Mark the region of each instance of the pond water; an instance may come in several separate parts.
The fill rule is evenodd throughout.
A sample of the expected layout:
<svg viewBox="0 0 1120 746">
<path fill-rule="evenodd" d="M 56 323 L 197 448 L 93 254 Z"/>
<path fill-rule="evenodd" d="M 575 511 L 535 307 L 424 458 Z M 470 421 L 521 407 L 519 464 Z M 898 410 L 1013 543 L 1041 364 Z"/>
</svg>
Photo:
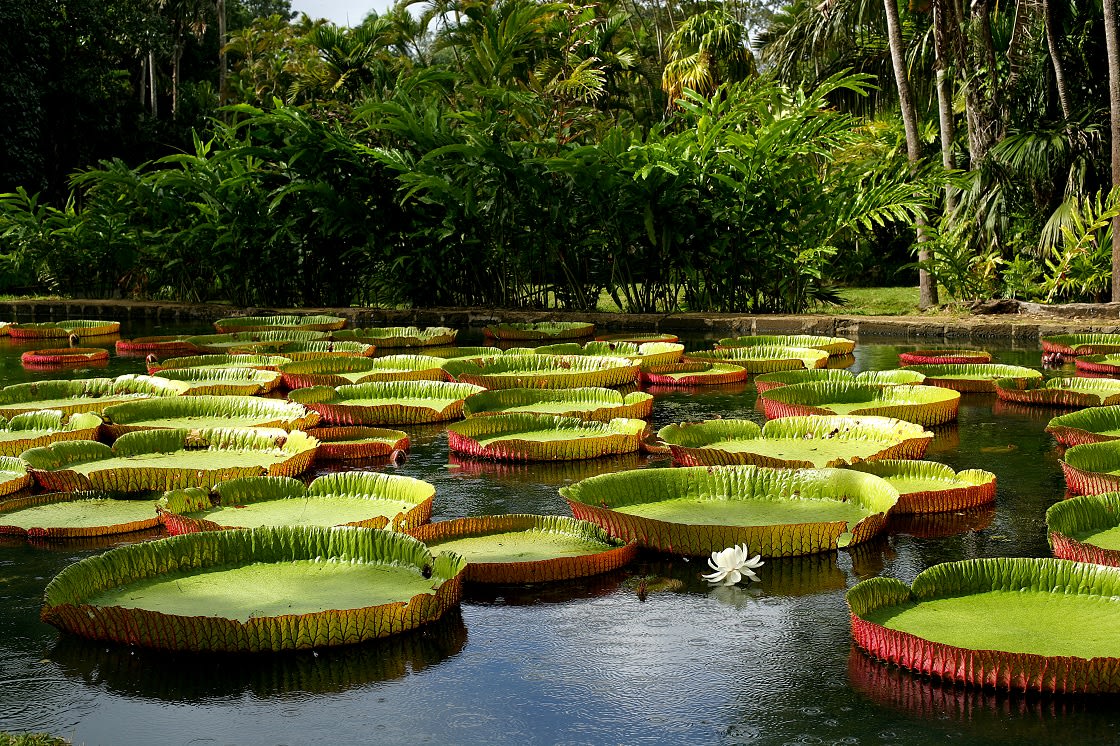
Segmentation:
<svg viewBox="0 0 1120 746">
<path fill-rule="evenodd" d="M 572 583 L 468 591 L 459 613 L 415 633 L 369 645 L 285 655 L 216 657 L 161 654 L 73 639 L 38 621 L 42 590 L 58 570 L 99 550 L 66 544 L 32 546 L 14 540 L 0 543 L 0 731 L 44 730 L 86 744 L 515 743 L 519 744 L 688 743 L 826 744 L 1001 743 L 1117 743 L 1120 715 L 1115 698 L 1076 699 L 998 694 L 946 686 L 874 663 L 852 649 L 844 592 L 860 579 L 887 574 L 909 583 L 918 572 L 938 562 L 976 557 L 1048 555 L 1043 512 L 1065 493 L 1055 442 L 1042 430 L 1054 411 L 1002 409 L 992 396 L 965 395 L 958 425 L 940 428 L 927 457 L 958 468 L 985 468 L 999 476 L 996 508 L 893 523 L 889 536 L 847 552 L 767 561 L 754 585 L 712 588 L 700 578 L 704 562 L 649 554 L 620 572 Z M 512 512 L 570 514 L 556 488 L 601 472 L 669 464 L 637 456 L 555 465 L 509 465 L 463 461 L 449 456 L 442 427 L 411 428 L 412 456 L 402 466 L 369 466 L 431 481 L 437 488 L 433 519 Z M 655 391 L 654 426 L 721 416 L 763 420 L 752 384 L 708 389 Z M 23 370 L 17 356 L 31 346 L 0 337 L 0 385 L 25 380 L 141 372 L 142 358 L 113 358 L 106 369 L 34 374 Z M 853 370 L 895 368 L 899 346 L 861 343 Z M 991 348 L 997 362 L 1039 366 L 1039 351 Z M 206 327 L 130 325 L 126 337 L 210 330 Z M 650 591 L 643 602 L 635 590 L 643 576 Z"/>
</svg>

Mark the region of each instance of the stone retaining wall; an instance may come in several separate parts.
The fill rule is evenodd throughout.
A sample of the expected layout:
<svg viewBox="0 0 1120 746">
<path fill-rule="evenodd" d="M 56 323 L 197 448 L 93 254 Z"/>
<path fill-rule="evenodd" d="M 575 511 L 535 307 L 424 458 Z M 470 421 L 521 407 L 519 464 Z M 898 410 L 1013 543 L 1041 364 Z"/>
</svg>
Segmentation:
<svg viewBox="0 0 1120 746">
<path fill-rule="evenodd" d="M 222 304 L 183 304 L 133 301 L 57 300 L 0 301 L 0 321 L 45 321 L 71 318 L 120 320 L 143 319 L 155 322 L 209 321 L 234 315 L 266 315 L 278 313 L 322 313 L 347 317 L 352 326 L 392 326 L 396 325 L 447 326 L 455 328 L 481 327 L 491 323 L 560 320 L 593 321 L 600 330 L 654 331 L 717 336 L 777 333 L 806 333 L 862 339 L 875 338 L 938 342 L 982 342 L 993 338 L 1008 341 L 1017 346 L 1036 347 L 1040 336 L 1092 332 L 1120 333 L 1120 318 L 1066 318 L 1032 309 L 1024 309 L 1018 314 L 984 315 L 962 317 L 932 316 L 863 317 L 859 316 L 702 314 L 696 313 L 658 314 L 569 313 L 550 311 L 513 311 L 475 308 L 442 308 L 403 310 L 352 308 L 314 308 L 298 309 L 260 308 L 238 309 Z"/>
</svg>

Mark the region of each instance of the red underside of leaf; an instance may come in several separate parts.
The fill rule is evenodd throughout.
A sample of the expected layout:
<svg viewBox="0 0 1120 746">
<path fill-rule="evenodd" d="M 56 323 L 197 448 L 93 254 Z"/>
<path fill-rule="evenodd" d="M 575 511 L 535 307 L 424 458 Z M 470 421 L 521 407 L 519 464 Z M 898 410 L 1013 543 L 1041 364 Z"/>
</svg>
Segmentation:
<svg viewBox="0 0 1120 746">
<path fill-rule="evenodd" d="M 1116 567 L 1120 567 L 1120 551 L 1105 548 L 1082 542 L 1056 531 L 1050 531 L 1049 536 L 1052 553 L 1057 558 Z"/>
<path fill-rule="evenodd" d="M 1086 471 L 1074 467 L 1063 461 L 1059 461 L 1066 481 L 1068 491 L 1073 495 L 1093 495 L 1120 490 L 1120 475 Z"/>
<path fill-rule="evenodd" d="M 992 503 L 996 498 L 996 480 L 980 485 L 971 485 L 938 490 L 931 490 L 902 494 L 893 511 L 901 513 L 936 513 L 971 509 Z"/>
<path fill-rule="evenodd" d="M 931 351 L 924 353 L 918 351 L 899 353 L 900 366 L 920 365 L 970 364 L 977 363 L 989 363 L 992 359 L 990 354 L 983 352 L 978 352 L 974 354 L 957 354 L 941 355 L 935 354 Z"/>
</svg>

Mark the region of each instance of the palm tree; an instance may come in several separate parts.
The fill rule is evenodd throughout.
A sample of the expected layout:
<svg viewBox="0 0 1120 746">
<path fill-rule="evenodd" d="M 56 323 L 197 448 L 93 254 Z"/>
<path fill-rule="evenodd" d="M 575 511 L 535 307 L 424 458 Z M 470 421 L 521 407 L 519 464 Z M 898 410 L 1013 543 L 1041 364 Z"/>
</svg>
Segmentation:
<svg viewBox="0 0 1120 746">
<path fill-rule="evenodd" d="M 757 73 L 754 58 L 750 51 L 746 28 L 725 10 L 710 10 L 697 13 L 684 20 L 669 38 L 666 45 L 670 58 L 663 72 L 662 86 L 669 96 L 670 107 L 682 94 L 685 88 L 691 89 L 710 97 L 723 83 L 743 80 Z"/>
</svg>

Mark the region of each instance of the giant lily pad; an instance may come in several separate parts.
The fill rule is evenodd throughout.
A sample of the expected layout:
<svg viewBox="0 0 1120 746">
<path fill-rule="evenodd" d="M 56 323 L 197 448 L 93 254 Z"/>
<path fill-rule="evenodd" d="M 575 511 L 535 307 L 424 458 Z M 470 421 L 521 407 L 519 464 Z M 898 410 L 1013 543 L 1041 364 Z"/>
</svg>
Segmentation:
<svg viewBox="0 0 1120 746">
<path fill-rule="evenodd" d="M 1099 494 L 1120 490 L 1120 440 L 1111 440 L 1073 446 L 1066 450 L 1060 463 L 1069 492 L 1075 495 L 1086 494 Z"/>
<path fill-rule="evenodd" d="M 148 496 L 129 500 L 122 494 L 103 492 L 65 492 L 10 499 L 0 503 L 0 535 L 24 536 L 34 539 L 67 539 L 102 536 L 148 530 L 160 525 L 155 500 Z"/>
<path fill-rule="evenodd" d="M 941 564 L 919 573 L 910 588 L 895 578 L 878 577 L 859 583 L 847 593 L 854 643 L 874 657 L 923 674 L 968 685 L 1051 693 L 1120 693 L 1120 570 L 1058 559 L 991 558 Z"/>
<path fill-rule="evenodd" d="M 57 410 L 43 410 L 16 415 L 7 420 L 0 416 L 0 456 L 16 456 L 28 449 L 66 440 L 95 440 L 103 419 L 94 413 L 79 413 L 68 416 Z"/>
<path fill-rule="evenodd" d="M 462 415 L 464 399 L 483 388 L 471 384 L 436 381 L 406 381 L 402 382 L 380 382 L 334 387 L 311 387 L 290 391 L 288 398 L 319 412 L 328 425 L 366 425 L 415 424 L 459 419 Z"/>
<path fill-rule="evenodd" d="M 1088 374 L 1094 376 L 1120 377 L 1120 352 L 1106 355 L 1087 355 L 1074 358 L 1074 363 L 1079 374 Z"/>
<path fill-rule="evenodd" d="M 748 464 L 777 467 L 819 467 L 838 466 L 865 460 L 890 459 L 917 459 L 923 456 L 934 435 L 921 426 L 890 418 L 880 417 L 809 416 L 784 418 L 767 422 L 763 428 L 747 420 L 726 419 L 666 426 L 658 432 L 658 437 L 670 446 L 675 463 L 687 466 L 726 464 Z"/>
<path fill-rule="evenodd" d="M 307 342 L 328 340 L 329 332 L 292 330 L 294 331 L 283 331 L 245 332 L 194 336 L 186 340 L 204 353 L 227 354 L 233 352 L 247 352 L 251 354 L 264 354 L 277 353 L 286 344 L 292 342 Z"/>
<path fill-rule="evenodd" d="M 503 389 L 472 394 L 465 401 L 464 412 L 467 417 L 505 413 L 523 412 L 564 416 L 605 422 L 615 418 L 647 419 L 652 412 L 653 396 L 642 392 L 633 392 L 625 395 L 614 389 L 590 387 L 570 389 Z"/>
<path fill-rule="evenodd" d="M 956 419 L 961 393 L 948 389 L 929 386 L 876 386 L 857 383 L 833 382 L 820 382 L 785 386 L 760 394 L 766 417 L 772 419 L 790 416 L 817 414 L 873 415 L 891 417 L 926 426 L 939 425 Z"/>
<path fill-rule="evenodd" d="M 347 320 L 342 317 L 323 315 L 275 315 L 273 316 L 252 316 L 225 318 L 214 322 L 215 329 L 220 333 L 302 330 L 303 331 L 331 331 L 343 329 Z"/>
<path fill-rule="evenodd" d="M 865 371 L 855 374 L 845 370 L 828 368 L 825 369 L 789 370 L 757 375 L 754 380 L 756 388 L 759 393 L 783 386 L 824 381 L 854 382 L 870 385 L 921 385 L 926 377 L 921 373 L 906 369 Z"/>
<path fill-rule="evenodd" d="M 1053 378 L 1048 380 L 1030 379 L 1021 382 L 1015 379 L 1001 379 L 996 382 L 996 393 L 1001 401 L 1013 402 L 1022 404 L 1061 407 L 1087 407 L 1120 404 L 1120 381 L 1108 379 L 1072 378 Z"/>
<path fill-rule="evenodd" d="M 592 341 L 582 345 L 572 342 L 541 346 L 534 349 L 536 354 L 587 355 L 605 357 L 624 357 L 643 366 L 654 366 L 672 364 L 681 362 L 685 345 L 677 343 L 655 342 L 641 343 Z"/>
<path fill-rule="evenodd" d="M 475 358 L 499 356 L 503 354 L 499 348 L 488 346 L 450 346 L 444 347 L 427 348 L 424 351 L 426 355 L 441 358 L 445 360 L 461 358 Z"/>
<path fill-rule="evenodd" d="M 1107 354 L 1120 352 L 1120 334 L 1069 334 L 1042 337 L 1040 341 L 1044 352 L 1066 356 L 1073 356 Z"/>
<path fill-rule="evenodd" d="M 41 381 L 11 385 L 0 389 L 0 416 L 9 417 L 19 414 L 44 409 L 58 410 L 66 414 L 89 411 L 98 412 L 115 403 L 153 397 L 178 396 L 188 388 L 184 383 L 146 376 L 124 375 L 115 379 L 101 378 L 74 380 Z"/>
<path fill-rule="evenodd" d="M 827 352 L 811 348 L 770 345 L 754 345 L 703 351 L 691 352 L 684 356 L 685 361 L 701 361 L 729 363 L 743 367 L 751 374 L 768 373 L 783 370 L 822 368 L 826 366 L 829 356 Z"/>
<path fill-rule="evenodd" d="M 359 460 L 389 456 L 398 451 L 407 451 L 410 446 L 410 439 L 404 431 L 392 429 L 357 426 L 345 427 L 320 427 L 309 430 L 308 434 L 317 439 L 321 443 L 316 455 L 316 462 L 327 460 Z"/>
<path fill-rule="evenodd" d="M 926 376 L 925 384 L 944 387 L 962 392 L 978 392 L 989 393 L 995 391 L 995 381 L 1008 378 L 1017 387 L 1024 387 L 1028 381 L 1042 381 L 1042 373 L 1033 369 L 1019 366 L 996 364 L 948 364 L 946 365 L 911 365 L 905 370 L 919 372 Z"/>
<path fill-rule="evenodd" d="M 447 327 L 429 327 L 421 328 L 410 326 L 406 327 L 356 328 L 334 333 L 332 339 L 342 341 L 355 341 L 374 345 L 379 348 L 446 346 L 455 344 L 458 331 Z"/>
<path fill-rule="evenodd" d="M 393 355 L 377 358 L 355 357 L 333 357 L 294 361 L 281 366 L 280 370 L 285 387 L 292 389 L 314 386 L 329 386 L 346 385 L 377 381 L 434 380 L 445 380 L 442 366 L 444 359 L 417 355 Z"/>
<path fill-rule="evenodd" d="M 20 458 L 8 456 L 0 456 L 0 496 L 7 495 L 17 492 L 31 485 L 32 478 L 28 471 L 26 464 Z"/>
<path fill-rule="evenodd" d="M 407 533 L 422 541 L 433 551 L 449 551 L 460 555 L 468 563 L 464 573 L 464 580 L 477 583 L 518 584 L 566 580 L 608 572 L 628 564 L 637 555 L 638 545 L 613 539 L 599 527 L 587 522 L 558 516 L 518 515 L 502 515 L 464 518 L 427 524 L 408 529 Z"/>
<path fill-rule="evenodd" d="M 840 469 L 773 469 L 751 466 L 713 466 L 663 469 L 641 469 L 593 477 L 560 489 L 576 517 L 601 525 L 610 535 L 661 551 L 685 555 L 701 555 L 746 543 L 749 553 L 767 556 L 789 556 L 826 551 L 868 540 L 884 526 L 885 515 L 898 500 L 898 491 L 876 476 Z"/>
<path fill-rule="evenodd" d="M 65 348 L 28 350 L 22 353 L 20 359 L 24 367 L 41 369 L 45 368 L 89 365 L 99 363 L 105 363 L 109 357 L 108 350 L 100 348 L 78 347 Z"/>
<path fill-rule="evenodd" d="M 157 371 L 153 376 L 180 382 L 187 385 L 184 395 L 228 395 L 251 396 L 265 393 L 274 389 L 278 386 L 282 378 L 280 372 L 251 368 L 174 368 Z"/>
<path fill-rule="evenodd" d="M 534 322 L 530 323 L 503 323 L 484 327 L 483 332 L 486 337 L 502 340 L 548 340 L 575 339 L 594 336 L 595 329 L 594 324 L 583 322 Z"/>
<path fill-rule="evenodd" d="M 898 513 L 931 513 L 967 510 L 994 502 L 996 498 L 996 476 L 990 472 L 976 469 L 964 470 L 957 474 L 951 467 L 936 462 L 888 459 L 850 465 L 852 469 L 876 475 L 886 480 L 900 492 L 900 499 L 894 511 Z"/>
<path fill-rule="evenodd" d="M 982 364 L 991 362 L 992 356 L 987 351 L 952 349 L 923 349 L 899 353 L 899 362 L 901 366 L 920 365 Z"/>
<path fill-rule="evenodd" d="M 168 529 L 173 534 L 232 528 L 255 528 L 263 526 L 328 526 L 347 525 L 381 529 L 390 525 L 394 531 L 417 526 L 430 520 L 435 489 L 431 484 L 410 477 L 370 472 L 344 472 L 321 476 L 308 485 L 289 477 L 252 477 L 226 481 L 213 488 L 213 497 L 198 489 L 168 492 L 158 504 Z"/>
<path fill-rule="evenodd" d="M 618 332 L 620 333 L 602 334 L 596 337 L 596 341 L 617 342 L 628 342 L 636 344 L 643 344 L 649 342 L 660 342 L 675 343 L 680 341 L 678 335 L 667 333 Z"/>
<path fill-rule="evenodd" d="M 319 442 L 300 431 L 287 432 L 279 429 L 172 429 L 125 433 L 111 447 L 93 441 L 68 441 L 28 450 L 21 457 L 42 488 L 56 491 L 101 490 L 121 492 L 177 489 L 196 486 L 208 487 L 221 481 L 246 476 L 293 476 L 307 469 Z"/>
<path fill-rule="evenodd" d="M 10 324 L 7 328 L 10 336 L 14 339 L 66 339 L 73 334 L 81 338 L 110 335 L 119 333 L 120 327 L 120 322 L 112 321 L 88 320 L 69 320 L 57 322 L 23 323 Z"/>
<path fill-rule="evenodd" d="M 293 360 L 307 360 L 331 357 L 371 357 L 376 349 L 374 345 L 355 341 L 320 341 L 297 341 L 287 342 L 276 347 L 275 351 Z"/>
<path fill-rule="evenodd" d="M 646 365 L 641 368 L 640 379 L 642 384 L 660 386 L 685 387 L 708 385 L 717 385 L 746 381 L 748 374 L 746 368 L 735 364 L 712 362 L 693 361 L 651 366 Z"/>
<path fill-rule="evenodd" d="M 1120 493 L 1103 493 L 1105 494 L 1080 496 L 1056 503 L 1047 510 L 1046 517 L 1049 542 L 1055 557 L 1081 562 L 1120 567 Z"/>
<path fill-rule="evenodd" d="M 451 424 L 447 427 L 450 450 L 457 453 L 497 460 L 552 461 L 578 460 L 638 451 L 648 426 L 643 420 L 618 418 L 605 423 L 569 417 L 523 413 L 511 413 L 472 418 Z"/>
<path fill-rule="evenodd" d="M 150 354 L 173 355 L 187 355 L 198 351 L 193 345 L 186 341 L 191 335 L 163 335 L 119 340 L 115 341 L 115 349 L 118 356 L 146 356 Z"/>
<path fill-rule="evenodd" d="M 253 355 L 247 354 L 229 355 L 210 354 L 172 358 L 148 363 L 148 373 L 154 375 L 158 371 L 189 368 L 193 369 L 206 368 L 222 369 L 233 368 L 266 370 L 277 371 L 281 365 L 292 361 L 290 357 L 275 355 Z"/>
<path fill-rule="evenodd" d="M 853 354 L 855 346 L 855 341 L 845 338 L 814 335 L 747 335 L 720 339 L 717 344 L 717 349 L 724 349 L 749 346 L 779 346 L 818 349 L 826 352 L 831 356 L 844 356 Z"/>
<path fill-rule="evenodd" d="M 624 358 L 609 357 L 543 355 L 505 355 L 489 358 L 447 360 L 443 366 L 444 370 L 457 381 L 473 384 L 490 389 L 526 388 L 574 388 L 616 386 L 637 383 L 640 366 Z"/>
<path fill-rule="evenodd" d="M 262 427 L 289 430 L 304 430 L 317 424 L 320 418 L 318 413 L 294 402 L 250 396 L 225 396 L 202 395 L 141 400 L 113 405 L 104 410 L 104 428 L 109 438 L 114 439 L 128 432 L 157 429 L 189 429 Z"/>
<path fill-rule="evenodd" d="M 1087 443 L 1100 442 L 1120 439 L 1120 405 L 1087 408 L 1052 418 L 1046 428 L 1060 444 L 1067 447 Z"/>
<path fill-rule="evenodd" d="M 466 562 L 446 552 L 434 558 L 423 544 L 403 534 L 351 527 L 318 528 L 271 527 L 248 530 L 204 532 L 118 548 L 81 561 L 63 570 L 46 588 L 42 620 L 82 637 L 171 650 L 241 652 L 315 648 L 355 643 L 399 633 L 435 620 L 458 603 L 462 589 L 459 575 Z"/>
</svg>

